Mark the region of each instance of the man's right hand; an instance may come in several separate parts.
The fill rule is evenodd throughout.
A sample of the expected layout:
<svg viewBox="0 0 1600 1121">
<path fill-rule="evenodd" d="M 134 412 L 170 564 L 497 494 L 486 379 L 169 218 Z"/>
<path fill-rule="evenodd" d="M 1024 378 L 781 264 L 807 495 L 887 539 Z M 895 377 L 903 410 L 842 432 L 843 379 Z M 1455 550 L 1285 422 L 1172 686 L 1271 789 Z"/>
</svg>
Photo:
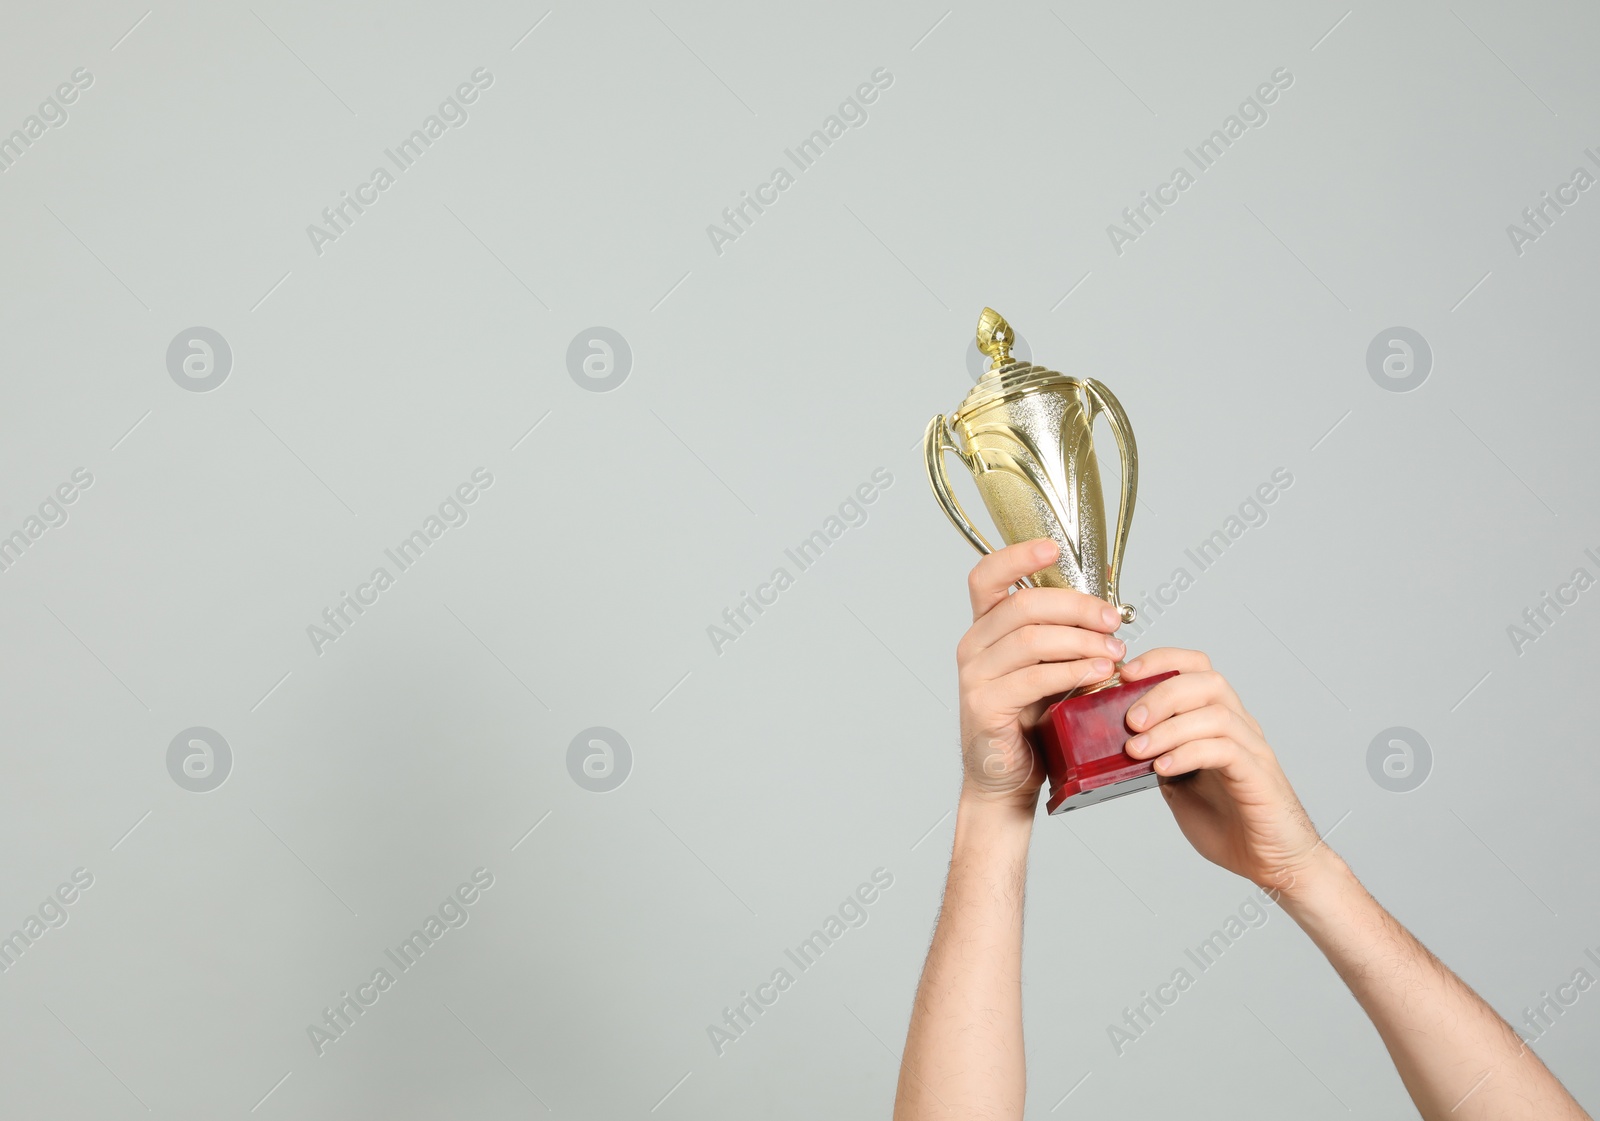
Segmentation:
<svg viewBox="0 0 1600 1121">
<path fill-rule="evenodd" d="M 1011 585 L 1053 563 L 1059 552 L 1054 542 L 1044 539 L 1014 544 L 984 557 L 972 570 L 968 579 L 974 622 L 957 646 L 965 795 L 1034 812 L 1044 771 L 1023 729 L 1036 725 L 1048 703 L 1067 691 L 1108 678 L 1126 648 L 1112 633 L 1121 623 L 1116 610 L 1104 600 L 1070 589 L 1025 588 L 1008 595 Z"/>
</svg>

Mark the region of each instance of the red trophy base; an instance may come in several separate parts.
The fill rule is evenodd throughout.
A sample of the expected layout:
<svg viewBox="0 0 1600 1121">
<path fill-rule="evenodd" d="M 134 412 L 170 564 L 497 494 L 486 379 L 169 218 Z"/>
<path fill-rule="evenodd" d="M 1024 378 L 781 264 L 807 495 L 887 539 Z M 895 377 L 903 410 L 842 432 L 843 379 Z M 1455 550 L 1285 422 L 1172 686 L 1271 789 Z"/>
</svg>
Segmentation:
<svg viewBox="0 0 1600 1121">
<path fill-rule="evenodd" d="M 1130 735 L 1125 722 L 1126 714 L 1140 696 L 1160 682 L 1176 675 L 1177 670 L 1168 672 L 1059 701 L 1049 706 L 1034 734 L 1042 752 L 1052 788 L 1046 811 L 1051 814 L 1063 813 L 1158 785 L 1160 778 L 1154 772 L 1152 760 L 1135 760 L 1122 749 Z"/>
</svg>

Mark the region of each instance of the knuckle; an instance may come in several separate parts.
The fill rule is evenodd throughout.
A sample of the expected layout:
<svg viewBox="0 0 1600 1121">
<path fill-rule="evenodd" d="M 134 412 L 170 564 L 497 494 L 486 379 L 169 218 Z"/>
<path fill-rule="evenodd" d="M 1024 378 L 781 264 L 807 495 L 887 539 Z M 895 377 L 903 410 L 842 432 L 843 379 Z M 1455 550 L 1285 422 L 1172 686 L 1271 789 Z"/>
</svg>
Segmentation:
<svg viewBox="0 0 1600 1121">
<path fill-rule="evenodd" d="M 1096 596 L 1073 589 L 1069 591 L 1070 599 L 1063 601 L 1071 608 L 1071 617 L 1084 627 L 1099 630 L 1105 630 L 1102 612 L 1107 605 L 1106 601 Z"/>
<path fill-rule="evenodd" d="M 1051 683 L 1049 679 L 1050 669 L 1047 664 L 1039 663 L 1028 667 L 1022 671 L 1022 679 L 1029 694 L 1041 697 L 1050 691 Z"/>
<path fill-rule="evenodd" d="M 1050 646 L 1050 629 L 1044 625 L 1036 623 L 1031 623 L 1018 630 L 1019 640 L 1024 652 L 1033 656 L 1041 656 L 1047 652 Z"/>
<path fill-rule="evenodd" d="M 1049 589 L 1038 587 L 1026 587 L 1012 595 L 1013 609 L 1021 619 L 1033 622 L 1042 620 L 1045 616 Z"/>
<path fill-rule="evenodd" d="M 1070 601 L 1074 608 L 1087 616 L 1098 619 L 1103 608 L 1108 607 L 1108 601 L 1096 595 L 1076 589 L 1068 589 Z"/>
<path fill-rule="evenodd" d="M 1232 734 L 1239 728 L 1244 727 L 1240 715 L 1221 702 L 1212 702 L 1203 708 L 1208 724 L 1224 735 Z"/>
</svg>

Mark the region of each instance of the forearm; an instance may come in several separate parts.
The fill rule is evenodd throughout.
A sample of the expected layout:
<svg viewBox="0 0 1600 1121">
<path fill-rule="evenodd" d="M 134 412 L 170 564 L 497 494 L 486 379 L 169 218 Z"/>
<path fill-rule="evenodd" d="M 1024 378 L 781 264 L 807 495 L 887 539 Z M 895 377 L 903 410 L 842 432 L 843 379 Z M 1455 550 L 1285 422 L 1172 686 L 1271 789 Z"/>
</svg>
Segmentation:
<svg viewBox="0 0 1600 1121">
<path fill-rule="evenodd" d="M 958 808 L 953 852 L 943 904 L 914 1005 L 896 1097 L 895 1121 L 1023 1117 L 1025 1086 L 1020 987 L 1023 899 L 1033 814 L 963 796 Z"/>
<path fill-rule="evenodd" d="M 1323 848 L 1314 862 L 1284 894 L 1279 902 L 1322 950 L 1375 1025 L 1415 1105 L 1426 1121 L 1502 1121 L 1524 1118 L 1557 1121 L 1588 1119 L 1586 1114 L 1501 1017 L 1378 904 L 1337 856 Z"/>
</svg>

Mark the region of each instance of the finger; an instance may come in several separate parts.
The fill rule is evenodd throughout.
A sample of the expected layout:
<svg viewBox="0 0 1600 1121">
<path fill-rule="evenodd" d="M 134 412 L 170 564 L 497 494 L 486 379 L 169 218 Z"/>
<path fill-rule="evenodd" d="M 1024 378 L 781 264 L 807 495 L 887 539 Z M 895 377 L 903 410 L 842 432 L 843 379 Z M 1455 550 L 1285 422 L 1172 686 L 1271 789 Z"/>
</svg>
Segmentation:
<svg viewBox="0 0 1600 1121">
<path fill-rule="evenodd" d="M 1220 704 L 1242 715 L 1242 704 L 1226 680 L 1213 669 L 1182 673 L 1159 683 L 1136 701 L 1128 712 L 1126 722 L 1133 732 L 1145 731 L 1173 716 L 1212 704 Z"/>
<path fill-rule="evenodd" d="M 1042 624 L 1083 628 L 1108 634 L 1120 626 L 1120 618 L 1113 607 L 1104 600 L 1073 589 L 1038 587 L 1025 588 L 1010 596 L 975 622 L 967 637 L 975 651 L 993 645 L 1006 635 L 1029 625 Z"/>
<path fill-rule="evenodd" d="M 1260 724 L 1246 708 L 1231 685 L 1212 668 L 1209 657 L 1202 652 L 1175 648 L 1160 648 L 1140 655 L 1121 667 L 1120 676 L 1125 680 L 1136 680 L 1150 677 L 1168 670 L 1177 670 L 1181 674 L 1197 678 L 1209 675 L 1220 687 L 1217 697 L 1237 712 L 1259 737 L 1263 734 Z"/>
<path fill-rule="evenodd" d="M 1207 738 L 1188 742 L 1156 758 L 1153 765 L 1156 772 L 1164 777 L 1174 777 L 1202 770 L 1215 770 L 1230 778 L 1243 779 L 1253 760 L 1240 744 L 1229 738 Z"/>
<path fill-rule="evenodd" d="M 1242 743 L 1255 738 L 1239 714 L 1221 704 L 1210 704 L 1173 716 L 1156 724 L 1148 730 L 1132 737 L 1123 748 L 1132 758 L 1155 758 L 1190 742 L 1213 738 L 1232 738 Z"/>
<path fill-rule="evenodd" d="M 1074 626 L 1046 624 L 1027 624 L 1005 635 L 992 645 L 976 654 L 963 669 L 977 680 L 992 680 L 1033 664 L 1055 662 L 1067 662 L 1098 658 L 1120 658 L 1125 651 L 1124 643 L 1112 636 Z"/>
<path fill-rule="evenodd" d="M 1111 675 L 1113 664 L 1109 659 L 1092 659 L 1086 661 L 1043 663 L 1027 667 L 983 684 L 980 688 L 983 696 L 965 702 L 972 707 L 986 708 L 1014 715 L 1035 703 L 1105 679 Z"/>
<path fill-rule="evenodd" d="M 1059 548 L 1049 539 L 1038 539 L 1008 546 L 983 557 L 970 572 L 968 582 L 974 620 L 978 619 L 1007 597 L 1009 588 L 1022 579 L 1038 571 L 1056 559 Z"/>
<path fill-rule="evenodd" d="M 1120 675 L 1126 680 L 1137 680 L 1172 670 L 1187 673 L 1212 669 L 1209 657 L 1202 652 L 1176 648 L 1158 648 L 1139 655 L 1121 668 Z"/>
</svg>

